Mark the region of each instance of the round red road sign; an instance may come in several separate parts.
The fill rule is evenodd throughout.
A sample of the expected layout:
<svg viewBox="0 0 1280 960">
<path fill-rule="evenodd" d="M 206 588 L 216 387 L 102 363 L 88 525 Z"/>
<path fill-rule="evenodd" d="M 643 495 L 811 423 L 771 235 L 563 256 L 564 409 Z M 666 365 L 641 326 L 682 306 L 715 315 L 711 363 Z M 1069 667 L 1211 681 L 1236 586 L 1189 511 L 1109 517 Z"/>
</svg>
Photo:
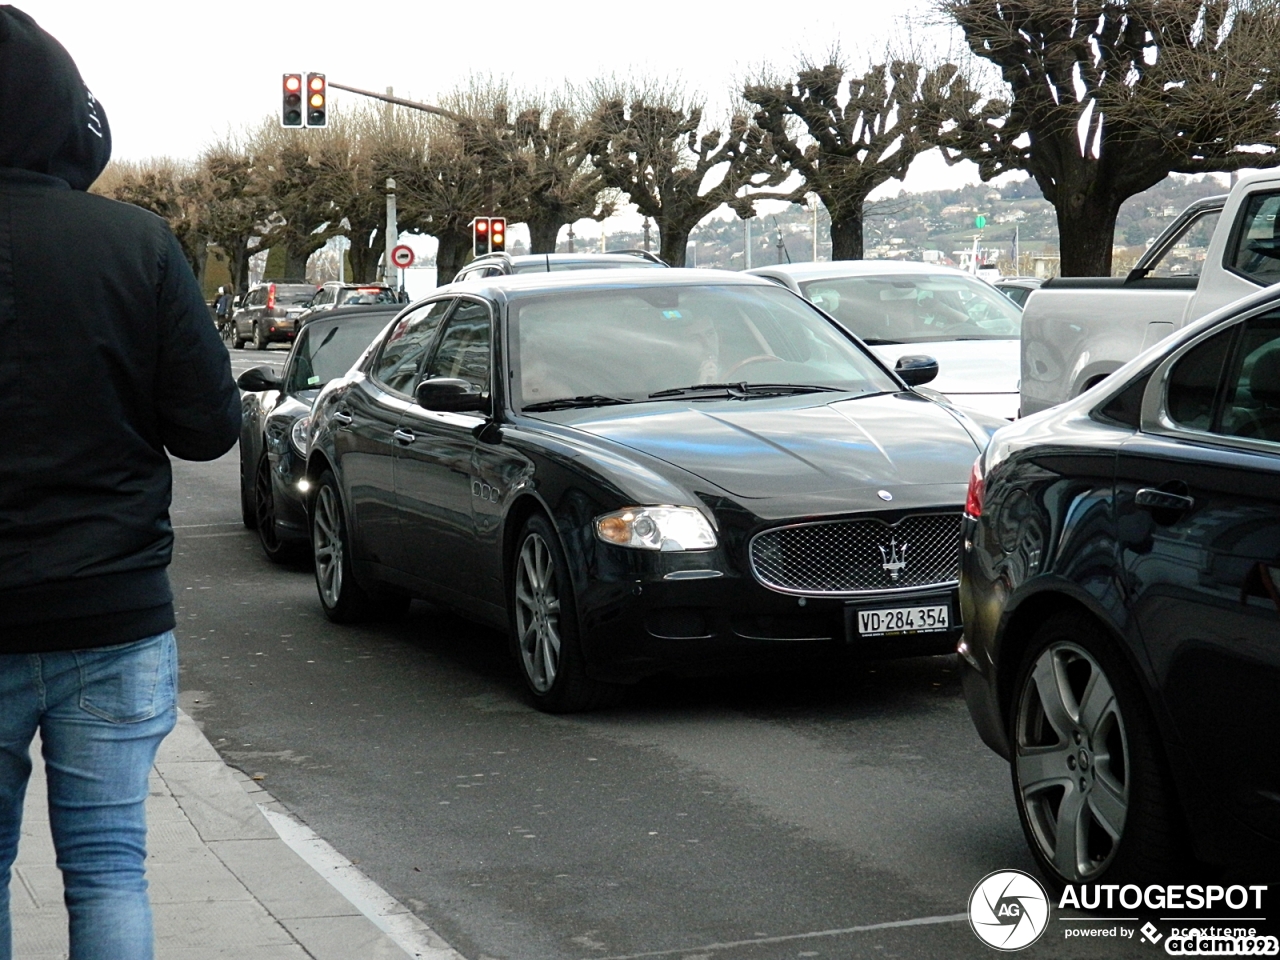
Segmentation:
<svg viewBox="0 0 1280 960">
<path fill-rule="evenodd" d="M 391 252 L 391 257 L 393 264 L 401 269 L 411 267 L 415 260 L 415 255 L 412 249 L 406 245 L 396 245 Z"/>
</svg>

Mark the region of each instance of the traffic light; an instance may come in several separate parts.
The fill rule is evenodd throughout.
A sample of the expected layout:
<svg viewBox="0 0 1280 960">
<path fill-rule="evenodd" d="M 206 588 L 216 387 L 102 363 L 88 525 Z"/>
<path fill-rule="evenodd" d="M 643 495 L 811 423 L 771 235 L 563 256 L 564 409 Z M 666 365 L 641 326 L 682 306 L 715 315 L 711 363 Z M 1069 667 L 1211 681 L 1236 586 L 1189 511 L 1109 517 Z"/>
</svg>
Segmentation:
<svg viewBox="0 0 1280 960">
<path fill-rule="evenodd" d="M 473 232 L 473 256 L 478 257 L 490 252 L 490 217 L 477 217 L 472 220 Z"/>
<path fill-rule="evenodd" d="M 307 77 L 306 94 L 307 98 L 306 127 L 327 127 L 327 87 L 325 75 L 321 73 L 308 73 Z"/>
<path fill-rule="evenodd" d="M 501 252 L 505 251 L 505 218 L 498 217 L 494 217 L 489 219 L 490 252 Z"/>
<path fill-rule="evenodd" d="M 303 85 L 303 79 L 301 74 L 283 74 L 281 126 L 285 127 L 299 127 L 303 125 L 302 99 Z"/>
</svg>

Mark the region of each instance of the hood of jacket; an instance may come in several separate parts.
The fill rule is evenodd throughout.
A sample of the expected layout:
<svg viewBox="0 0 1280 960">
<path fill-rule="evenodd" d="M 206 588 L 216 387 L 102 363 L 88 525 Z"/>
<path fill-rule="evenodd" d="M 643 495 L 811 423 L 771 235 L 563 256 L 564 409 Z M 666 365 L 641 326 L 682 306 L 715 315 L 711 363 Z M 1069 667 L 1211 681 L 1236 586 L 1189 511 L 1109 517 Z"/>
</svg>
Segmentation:
<svg viewBox="0 0 1280 960">
<path fill-rule="evenodd" d="M 60 178 L 77 190 L 87 190 L 105 167 L 110 157 L 111 139 L 105 111 L 85 85 L 72 58 L 57 40 L 40 28 L 30 16 L 10 5 L 0 5 L 0 168 L 13 168 Z"/>
</svg>

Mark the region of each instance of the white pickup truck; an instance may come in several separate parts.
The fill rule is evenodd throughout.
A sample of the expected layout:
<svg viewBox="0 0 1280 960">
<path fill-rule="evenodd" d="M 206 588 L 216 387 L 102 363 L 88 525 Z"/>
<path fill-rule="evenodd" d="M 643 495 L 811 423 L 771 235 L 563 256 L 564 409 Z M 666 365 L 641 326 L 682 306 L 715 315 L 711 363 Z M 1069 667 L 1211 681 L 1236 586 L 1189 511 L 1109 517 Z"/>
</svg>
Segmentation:
<svg viewBox="0 0 1280 960">
<path fill-rule="evenodd" d="M 1057 278 L 1046 282 L 1028 297 L 1022 319 L 1020 414 L 1029 415 L 1079 395 L 1145 349 L 1192 321 L 1280 280 L 1280 172 L 1273 170 L 1242 177 L 1227 195 L 1205 198 L 1190 205 L 1155 241 L 1125 278 Z M 1187 256 L 1191 246 L 1202 247 L 1208 241 L 1203 262 Z"/>
</svg>

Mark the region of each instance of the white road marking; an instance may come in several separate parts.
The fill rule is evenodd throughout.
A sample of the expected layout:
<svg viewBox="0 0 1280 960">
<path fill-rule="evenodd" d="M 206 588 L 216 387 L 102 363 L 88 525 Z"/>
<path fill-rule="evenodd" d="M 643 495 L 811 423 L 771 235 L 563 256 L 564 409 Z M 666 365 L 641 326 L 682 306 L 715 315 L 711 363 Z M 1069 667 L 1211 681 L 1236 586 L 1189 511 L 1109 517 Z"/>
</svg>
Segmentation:
<svg viewBox="0 0 1280 960">
<path fill-rule="evenodd" d="M 259 804 L 259 808 L 285 843 L 298 854 L 352 904 L 410 956 L 422 960 L 466 960 L 402 904 L 397 901 L 308 827 L 289 816 Z"/>
<path fill-rule="evenodd" d="M 969 920 L 966 913 L 928 917 L 878 923 L 844 928 L 709 944 L 665 950 L 606 957 L 595 957 L 590 960 L 642 960 L 650 958 L 679 955 L 695 955 L 702 952 L 789 942 L 808 939 L 830 937 L 898 928 L 963 922 Z"/>
</svg>

